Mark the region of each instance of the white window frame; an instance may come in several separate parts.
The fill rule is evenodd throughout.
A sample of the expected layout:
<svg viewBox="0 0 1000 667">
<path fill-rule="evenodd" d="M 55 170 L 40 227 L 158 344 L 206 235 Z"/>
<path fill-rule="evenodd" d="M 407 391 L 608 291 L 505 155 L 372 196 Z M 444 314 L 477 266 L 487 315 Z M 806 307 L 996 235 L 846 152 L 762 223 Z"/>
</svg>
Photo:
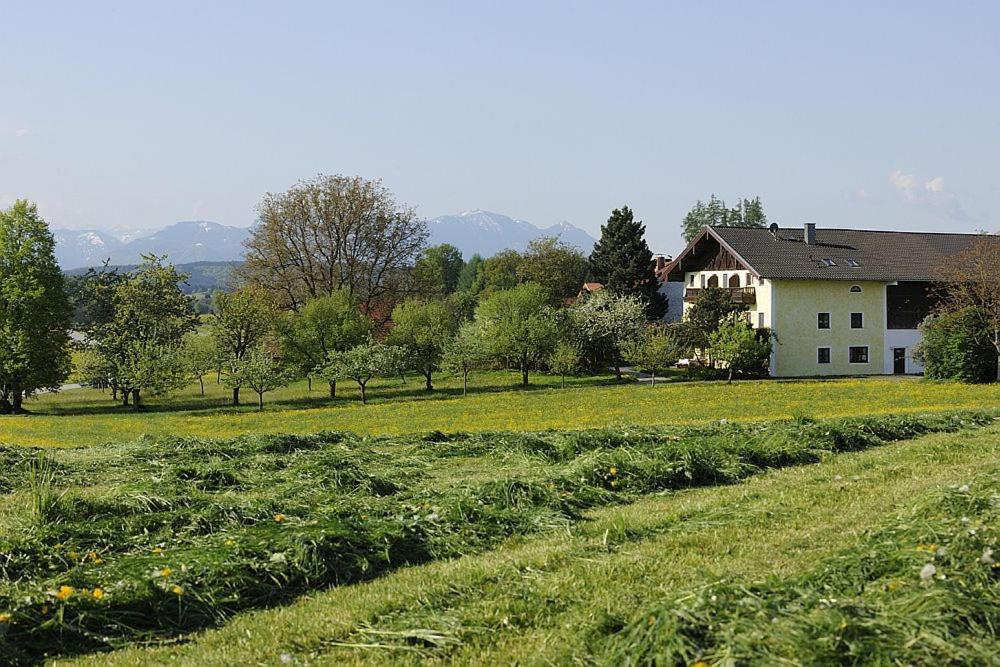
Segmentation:
<svg viewBox="0 0 1000 667">
<path fill-rule="evenodd" d="M 870 345 L 849 345 L 848 348 L 848 363 L 852 365 L 871 365 Z M 863 348 L 866 350 L 866 354 L 865 354 L 867 361 L 861 362 L 851 361 L 851 348 Z"/>
<path fill-rule="evenodd" d="M 817 365 L 824 366 L 832 364 L 832 350 L 831 346 L 818 346 L 817 348 L 816 361 Z M 819 360 L 819 351 L 824 349 L 828 351 L 828 359 L 825 363 Z"/>
</svg>

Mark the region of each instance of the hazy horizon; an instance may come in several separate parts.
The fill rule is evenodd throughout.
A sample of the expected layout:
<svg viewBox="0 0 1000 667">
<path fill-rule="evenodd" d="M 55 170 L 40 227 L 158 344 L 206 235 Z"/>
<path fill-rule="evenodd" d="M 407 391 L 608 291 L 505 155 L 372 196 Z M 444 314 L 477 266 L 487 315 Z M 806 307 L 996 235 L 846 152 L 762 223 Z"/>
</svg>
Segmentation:
<svg viewBox="0 0 1000 667">
<path fill-rule="evenodd" d="M 0 32 L 6 51 L 0 63 L 0 206 L 20 197 L 35 200 L 53 228 L 157 229 L 178 221 L 202 220 L 247 227 L 262 196 L 323 172 L 378 178 L 425 219 L 479 208 L 546 226 L 566 221 L 596 236 L 612 209 L 626 203 L 645 221 L 652 250 L 675 253 L 681 246 L 680 221 L 697 199 L 761 196 L 770 219 L 788 227 L 810 220 L 827 227 L 948 231 L 997 230 L 1000 204 L 993 154 L 1000 141 L 1000 90 L 993 84 L 1000 61 L 1000 41 L 993 36 L 1000 6 L 984 3 L 850 3 L 816 6 L 799 3 L 624 3 L 348 3 L 175 3 L 159 6 L 99 3 L 8 6 Z"/>
</svg>

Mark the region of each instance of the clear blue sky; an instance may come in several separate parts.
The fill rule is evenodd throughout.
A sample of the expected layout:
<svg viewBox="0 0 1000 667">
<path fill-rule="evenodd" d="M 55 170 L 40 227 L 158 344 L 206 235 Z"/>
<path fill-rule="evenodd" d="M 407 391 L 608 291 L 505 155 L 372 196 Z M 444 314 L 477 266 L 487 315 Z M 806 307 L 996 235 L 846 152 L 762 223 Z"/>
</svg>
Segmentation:
<svg viewBox="0 0 1000 667">
<path fill-rule="evenodd" d="M 55 227 L 154 227 L 189 218 L 249 226 L 260 196 L 320 172 L 377 177 L 425 217 L 475 208 L 494 210 L 544 225 L 567 220 L 595 233 L 612 208 L 627 202 L 646 223 L 654 251 L 677 251 L 679 221 L 693 202 L 714 192 L 727 199 L 760 194 L 772 220 L 788 226 L 810 220 L 824 226 L 941 230 L 1000 228 L 1000 2 L 648 2 L 167 2 L 3 2 L 0 20 L 0 205 L 18 197 L 32 198 Z"/>
</svg>

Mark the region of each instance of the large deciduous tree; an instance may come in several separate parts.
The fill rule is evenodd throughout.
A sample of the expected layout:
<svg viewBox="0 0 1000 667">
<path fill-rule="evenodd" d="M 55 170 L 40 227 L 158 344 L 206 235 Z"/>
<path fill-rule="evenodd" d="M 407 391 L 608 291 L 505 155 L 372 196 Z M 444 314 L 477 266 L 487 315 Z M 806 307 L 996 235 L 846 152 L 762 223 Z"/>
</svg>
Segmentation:
<svg viewBox="0 0 1000 667">
<path fill-rule="evenodd" d="M 392 314 L 393 327 L 388 336 L 388 342 L 407 350 L 408 359 L 425 378 L 427 391 L 433 391 L 432 375 L 439 367 L 443 350 L 449 339 L 455 334 L 457 327 L 457 319 L 445 303 L 438 300 L 407 300 L 396 306 Z"/>
<path fill-rule="evenodd" d="M 709 337 L 709 343 L 713 359 L 724 362 L 728 371 L 727 381 L 731 383 L 735 373 L 764 374 L 766 370 L 772 348 L 770 338 L 763 336 L 750 325 L 741 313 L 733 312 L 724 317 L 720 325 Z"/>
<path fill-rule="evenodd" d="M 68 329 L 73 314 L 66 292 L 63 277 L 54 257 L 55 242 L 46 222 L 39 216 L 35 205 L 19 199 L 8 209 L 0 212 L 0 413 L 21 411 L 23 398 L 38 390 L 57 388 L 67 377 L 70 367 Z"/>
<path fill-rule="evenodd" d="M 266 195 L 259 207 L 259 223 L 246 243 L 244 277 L 265 287 L 274 294 L 279 306 L 296 309 L 310 300 L 344 289 L 361 303 L 366 313 L 390 313 L 389 306 L 410 289 L 410 271 L 427 239 L 426 223 L 418 218 L 412 208 L 398 203 L 380 181 L 353 177 L 323 175 L 299 183 L 284 193 Z"/>
<path fill-rule="evenodd" d="M 465 265 L 461 252 L 455 246 L 446 243 L 426 248 L 422 251 L 415 264 L 413 271 L 413 276 L 416 288 L 426 295 L 439 296 L 450 294 L 456 291 L 460 277 Z"/>
<path fill-rule="evenodd" d="M 517 276 L 521 282 L 534 282 L 545 288 L 553 305 L 560 305 L 564 300 L 577 294 L 588 271 L 588 260 L 579 249 L 554 237 L 540 237 L 530 242 L 517 269 Z"/>
<path fill-rule="evenodd" d="M 601 236 L 591 253 L 589 262 L 591 276 L 616 294 L 631 294 L 641 299 L 645 305 L 648 319 L 660 320 L 666 311 L 667 304 L 664 296 L 659 293 L 659 280 L 655 273 L 652 254 L 644 237 L 645 227 L 641 221 L 637 221 L 628 206 L 613 211 L 607 222 L 601 229 Z"/>
<path fill-rule="evenodd" d="M 242 383 L 238 381 L 241 376 L 237 371 L 243 359 L 255 346 L 259 345 L 271 330 L 275 322 L 276 314 L 271 295 L 257 284 L 249 283 L 231 292 L 216 292 L 213 297 L 214 316 L 210 327 L 218 350 L 223 360 L 223 366 L 231 377 L 228 383 L 232 390 L 232 405 L 239 405 L 239 396 Z"/>
<path fill-rule="evenodd" d="M 534 283 L 524 283 L 511 289 L 497 292 L 485 299 L 476 309 L 476 321 L 483 329 L 484 338 L 489 341 L 493 355 L 500 360 L 513 361 L 521 371 L 522 385 L 527 386 L 529 382 L 529 370 L 547 359 L 558 338 L 558 328 L 555 312 L 549 304 L 549 295 L 544 288 Z"/>
<path fill-rule="evenodd" d="M 992 347 L 998 357 L 997 380 L 1000 380 L 1000 235 L 982 233 L 967 250 L 952 258 L 939 269 L 944 308 L 954 311 L 965 310 L 978 326 L 979 336 Z"/>
</svg>

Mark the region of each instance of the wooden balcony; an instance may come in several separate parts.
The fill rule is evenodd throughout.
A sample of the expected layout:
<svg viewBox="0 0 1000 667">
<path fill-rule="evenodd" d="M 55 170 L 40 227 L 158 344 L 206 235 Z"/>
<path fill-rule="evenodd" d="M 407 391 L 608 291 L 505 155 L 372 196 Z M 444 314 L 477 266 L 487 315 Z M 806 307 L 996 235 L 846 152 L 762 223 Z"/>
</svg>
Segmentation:
<svg viewBox="0 0 1000 667">
<path fill-rule="evenodd" d="M 734 304 L 745 305 L 752 305 L 756 303 L 755 288 L 751 286 L 746 287 L 738 287 L 720 288 L 729 292 L 731 300 Z M 687 302 L 695 302 L 703 290 L 699 288 L 685 287 L 684 300 Z"/>
</svg>

